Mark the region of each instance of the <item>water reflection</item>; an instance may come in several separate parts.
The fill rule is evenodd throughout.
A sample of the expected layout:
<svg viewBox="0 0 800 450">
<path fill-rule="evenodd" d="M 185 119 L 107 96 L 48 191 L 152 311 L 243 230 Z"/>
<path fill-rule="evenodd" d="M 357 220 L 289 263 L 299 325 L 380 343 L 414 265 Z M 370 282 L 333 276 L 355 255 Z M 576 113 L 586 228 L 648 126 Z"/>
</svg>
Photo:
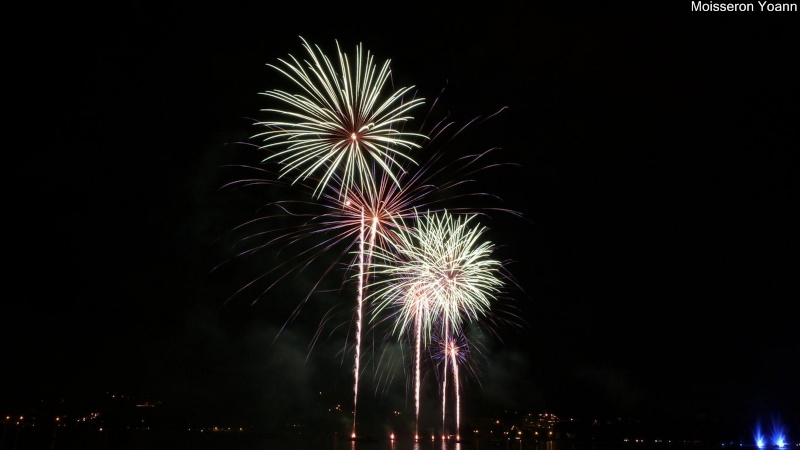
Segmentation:
<svg viewBox="0 0 800 450">
<path fill-rule="evenodd" d="M 230 445 L 196 446 L 190 447 L 196 450 L 710 450 L 719 450 L 711 447 L 671 445 L 667 448 L 663 445 L 620 444 L 566 441 L 542 441 L 518 439 L 478 440 L 465 440 L 458 442 L 454 440 L 424 439 L 416 441 L 412 438 L 391 439 L 388 435 L 385 439 L 359 440 L 355 441 L 337 436 L 332 438 L 317 436 L 309 438 L 267 439 L 245 445 Z"/>
<path fill-rule="evenodd" d="M 337 450 L 344 448 L 351 450 L 602 450 L 589 443 L 581 443 L 553 441 L 517 440 L 456 441 L 452 440 L 428 440 L 424 439 L 419 441 L 399 439 L 387 439 L 383 441 L 350 441 L 346 447 L 334 445 L 332 449 Z"/>
</svg>

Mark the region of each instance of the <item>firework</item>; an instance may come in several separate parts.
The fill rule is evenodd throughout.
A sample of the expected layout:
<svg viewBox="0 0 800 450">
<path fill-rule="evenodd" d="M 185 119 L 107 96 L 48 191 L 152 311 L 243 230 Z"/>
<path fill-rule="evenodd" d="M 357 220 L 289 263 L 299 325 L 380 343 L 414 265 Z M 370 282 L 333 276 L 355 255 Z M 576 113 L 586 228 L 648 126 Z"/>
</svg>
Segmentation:
<svg viewBox="0 0 800 450">
<path fill-rule="evenodd" d="M 402 162 L 415 162 L 406 152 L 421 146 L 417 141 L 427 138 L 423 134 L 404 132 L 403 125 L 411 118 L 410 111 L 424 103 L 424 98 L 403 99 L 415 88 L 407 87 L 392 92 L 388 83 L 391 73 L 388 60 L 379 68 L 370 52 L 365 52 L 361 43 L 356 48 L 354 65 L 346 54 L 342 52 L 337 41 L 338 69 L 318 46 L 313 46 L 301 38 L 309 59 L 300 60 L 289 54 L 289 60 L 279 59 L 281 65 L 268 65 L 286 76 L 300 92 L 292 93 L 281 90 L 270 90 L 262 93 L 284 107 L 263 109 L 279 118 L 256 123 L 269 129 L 253 137 L 263 138 L 265 143 L 261 148 L 275 151 L 264 160 L 277 160 L 281 165 L 280 177 L 294 172 L 294 183 L 314 177 L 321 172 L 313 194 L 319 198 L 334 178 L 341 178 L 336 190 L 339 198 L 347 198 L 350 191 L 355 188 L 368 191 L 375 189 L 374 171 L 377 166 L 390 178 L 397 183 L 397 177 L 394 171 Z M 364 260 L 366 211 L 362 209 L 359 233 L 359 275 L 357 301 L 356 338 L 354 372 L 354 418 L 353 437 L 355 437 L 355 412 L 357 401 L 365 268 Z"/>
<path fill-rule="evenodd" d="M 320 279 L 314 283 L 287 321 L 294 319 L 325 277 L 329 275 L 337 263 L 345 259 L 351 248 L 363 249 L 351 260 L 350 267 L 358 267 L 359 293 L 365 288 L 374 245 L 389 249 L 396 244 L 396 229 L 402 221 L 414 220 L 418 208 L 425 208 L 432 212 L 442 212 L 447 203 L 448 210 L 486 214 L 492 210 L 519 216 L 517 212 L 499 207 L 489 206 L 496 197 L 469 187 L 475 185 L 478 173 L 499 167 L 485 162 L 494 149 L 464 155 L 452 154 L 462 148 L 456 139 L 476 119 L 459 128 L 454 122 L 440 121 L 428 130 L 430 139 L 424 149 L 429 151 L 429 156 L 417 167 L 409 163 L 398 175 L 399 185 L 385 173 L 376 174 L 376 183 L 372 188 L 352 187 L 345 198 L 341 198 L 332 190 L 323 192 L 319 199 L 310 200 L 292 199 L 292 191 L 312 192 L 315 185 L 300 181 L 292 185 L 277 178 L 278 174 L 265 167 L 237 165 L 233 167 L 247 172 L 223 188 L 262 187 L 268 189 L 268 197 L 286 198 L 264 205 L 262 216 L 240 225 L 237 230 L 246 234 L 241 243 L 247 248 L 234 256 L 240 258 L 268 249 L 291 256 L 277 258 L 269 269 L 234 293 L 227 301 L 249 289 L 255 289 L 261 280 L 273 279 L 256 296 L 256 301 L 289 274 L 300 271 L 321 260 L 332 261 L 331 265 L 319 269 Z M 342 179 L 335 174 L 330 183 L 341 187 Z M 474 204 L 483 204 L 484 208 L 474 208 Z"/>
<path fill-rule="evenodd" d="M 431 213 L 417 216 L 416 226 L 397 225 L 397 245 L 380 251 L 381 263 L 376 264 L 376 271 L 384 276 L 383 280 L 375 282 L 381 285 L 374 293 L 378 312 L 393 307 L 397 308 L 395 331 L 406 328 L 415 317 L 405 307 L 406 292 L 423 292 L 432 299 L 434 316 L 449 324 L 455 334 L 459 332 L 464 321 L 474 321 L 489 312 L 492 303 L 503 287 L 501 262 L 490 257 L 495 247 L 489 242 L 480 240 L 487 228 L 480 226 L 471 227 L 478 214 L 455 216 L 445 210 L 439 213 Z M 433 321 L 429 321 L 426 334 L 429 338 Z"/>
<path fill-rule="evenodd" d="M 279 59 L 280 65 L 268 65 L 286 76 L 300 92 L 292 93 L 281 90 L 270 90 L 262 93 L 284 107 L 261 110 L 273 114 L 277 118 L 256 123 L 269 129 L 253 137 L 264 139 L 263 149 L 274 150 L 265 160 L 275 160 L 282 164 L 281 177 L 293 173 L 294 182 L 319 174 L 314 196 L 319 196 L 337 174 L 342 180 L 338 194 L 344 197 L 353 186 L 371 187 L 374 183 L 372 167 L 379 167 L 396 181 L 395 169 L 402 163 L 414 161 L 406 152 L 420 147 L 419 142 L 427 137 L 421 134 L 403 131 L 404 124 L 411 119 L 410 112 L 425 102 L 422 98 L 404 99 L 414 90 L 413 86 L 390 91 L 389 82 L 391 73 L 388 60 L 379 68 L 370 52 L 366 52 L 360 43 L 356 48 L 354 65 L 346 54 L 342 52 L 337 41 L 338 67 L 316 46 L 312 46 L 301 37 L 308 59 L 301 60 L 289 54 L 289 60 Z"/>
<path fill-rule="evenodd" d="M 489 313 L 491 304 L 504 285 L 500 277 L 502 264 L 490 257 L 494 245 L 480 240 L 486 228 L 470 224 L 477 215 L 457 217 L 445 211 L 417 216 L 414 226 L 397 226 L 396 245 L 388 249 L 376 248 L 377 261 L 375 268 L 380 277 L 373 285 L 377 311 L 394 310 L 389 316 L 395 319 L 394 332 L 402 334 L 413 328 L 415 352 L 415 395 L 417 431 L 419 418 L 420 351 L 430 341 L 434 323 L 442 323 L 445 336 L 461 333 L 464 321 L 474 321 Z"/>
<path fill-rule="evenodd" d="M 279 244 L 287 247 L 307 240 L 314 244 L 277 263 L 234 295 L 268 275 L 284 271 L 267 290 L 291 272 L 299 272 L 322 256 L 337 261 L 356 248 L 350 268 L 357 267 L 353 404 L 353 434 L 355 438 L 363 322 L 368 287 L 375 276 L 404 278 L 386 269 L 392 251 L 404 249 L 393 262 L 414 260 L 409 244 L 416 238 L 419 254 L 439 255 L 438 284 L 404 265 L 417 280 L 404 286 L 405 295 L 395 328 L 413 328 L 416 341 L 415 361 L 417 417 L 419 413 L 419 376 L 421 347 L 428 342 L 433 321 L 444 322 L 448 331 L 459 332 L 463 322 L 475 320 L 488 312 L 489 304 L 502 283 L 496 283 L 498 270 L 486 258 L 492 245 L 476 243 L 483 229 L 467 227 L 474 215 L 461 221 L 437 206 L 440 201 L 479 196 L 494 197 L 484 193 L 445 193 L 471 181 L 470 175 L 493 165 L 477 164 L 488 152 L 460 157 L 451 165 L 434 168 L 444 153 L 437 153 L 421 167 L 409 154 L 454 125 L 443 121 L 434 126 L 432 135 L 405 131 L 413 111 L 425 102 L 413 94 L 414 87 L 392 89 L 389 60 L 378 66 L 373 55 L 359 43 L 354 54 L 346 55 L 335 42 L 338 59 L 335 63 L 317 47 L 301 38 L 306 55 L 299 59 L 292 55 L 268 66 L 285 76 L 295 93 L 274 89 L 261 93 L 278 105 L 261 110 L 270 114 L 270 119 L 256 123 L 267 130 L 252 136 L 264 142 L 257 147 L 270 153 L 262 162 L 276 162 L 280 168 L 274 180 L 244 179 L 231 185 L 268 184 L 301 188 L 311 193 L 311 201 L 279 201 L 271 204 L 280 208 L 279 218 L 293 217 L 302 221 L 299 226 L 269 227 L 245 238 L 251 242 L 260 241 L 240 254 L 244 255 Z M 408 221 L 426 222 L 415 214 L 421 207 L 442 214 L 423 227 L 405 228 Z M 321 277 L 290 316 L 290 322 L 321 283 Z M 433 180 L 445 172 L 460 176 L 444 182 Z M 389 299 L 392 290 L 383 285 L 377 298 Z M 371 269 L 375 252 L 385 263 L 375 270 Z M 241 226 L 256 225 L 277 216 L 264 216 Z M 389 305 L 386 300 L 377 304 L 376 313 L 384 312 Z M 323 277 L 332 271 L 336 261 L 324 270 Z"/>
</svg>

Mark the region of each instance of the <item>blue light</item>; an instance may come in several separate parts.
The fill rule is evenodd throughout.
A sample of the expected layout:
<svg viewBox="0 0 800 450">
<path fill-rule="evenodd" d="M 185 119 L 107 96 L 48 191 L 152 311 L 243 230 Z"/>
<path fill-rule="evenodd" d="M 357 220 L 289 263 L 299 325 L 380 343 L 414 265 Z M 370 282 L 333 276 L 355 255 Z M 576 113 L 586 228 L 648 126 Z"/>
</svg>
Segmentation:
<svg viewBox="0 0 800 450">
<path fill-rule="evenodd" d="M 759 449 L 773 448 L 778 449 L 784 449 L 788 447 L 788 443 L 785 429 L 777 418 L 773 417 L 772 423 L 772 427 L 769 439 L 762 432 L 760 423 L 756 423 L 755 429 L 753 435 L 755 446 Z"/>
</svg>

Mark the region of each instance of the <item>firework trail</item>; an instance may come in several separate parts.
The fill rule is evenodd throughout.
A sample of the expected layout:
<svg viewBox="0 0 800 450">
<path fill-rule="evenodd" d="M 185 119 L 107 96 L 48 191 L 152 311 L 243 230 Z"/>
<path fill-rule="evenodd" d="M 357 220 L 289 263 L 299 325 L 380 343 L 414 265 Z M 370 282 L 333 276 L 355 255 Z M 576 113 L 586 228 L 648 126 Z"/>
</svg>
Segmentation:
<svg viewBox="0 0 800 450">
<path fill-rule="evenodd" d="M 415 440 L 419 440 L 419 424 L 420 392 L 421 354 L 423 335 L 422 337 L 423 324 L 430 320 L 431 316 L 429 296 L 422 292 L 412 294 L 411 304 L 410 308 L 414 310 L 415 336 L 415 348 L 414 371 L 415 381 L 414 385 L 415 413 Z"/>
<path fill-rule="evenodd" d="M 257 122 L 269 130 L 253 136 L 265 141 L 261 149 L 276 150 L 263 161 L 276 160 L 282 165 L 279 178 L 294 172 L 294 183 L 316 177 L 318 181 L 313 196 L 318 198 L 333 185 L 332 180 L 337 177 L 341 182 L 335 185 L 338 198 L 346 199 L 352 189 L 375 190 L 374 169 L 379 166 L 388 177 L 397 182 L 394 170 L 403 162 L 415 162 L 406 152 L 421 146 L 418 142 L 427 136 L 402 131 L 403 124 L 412 118 L 409 114 L 412 109 L 423 104 L 424 99 L 415 98 L 405 101 L 404 97 L 412 91 L 413 86 L 390 91 L 388 83 L 391 73 L 388 60 L 379 68 L 370 52 L 365 52 L 361 43 L 356 48 L 354 65 L 336 42 L 338 57 L 338 69 L 318 46 L 312 46 L 301 37 L 308 58 L 301 61 L 290 54 L 288 60 L 279 59 L 281 65 L 269 65 L 288 78 L 301 93 L 291 93 L 277 89 L 264 92 L 266 96 L 282 104 L 285 108 L 261 110 L 277 115 L 279 119 Z M 362 209 L 359 233 L 359 275 L 356 314 L 356 342 L 354 368 L 354 400 L 353 437 L 355 437 L 358 390 L 365 268 L 364 247 L 366 211 Z"/>
<path fill-rule="evenodd" d="M 450 340 L 450 354 L 452 361 L 454 384 L 454 389 L 456 400 L 455 410 L 456 412 L 456 441 L 460 440 L 460 396 L 459 373 L 459 366 L 458 361 L 459 349 L 456 345 L 454 340 Z"/>
<path fill-rule="evenodd" d="M 446 322 L 444 333 L 445 338 L 443 351 L 444 357 L 443 356 L 442 385 L 442 436 L 445 440 L 447 435 L 446 428 L 446 410 L 447 386 L 448 360 L 449 362 L 448 353 L 450 344 L 449 337 L 449 332 L 447 324 Z"/>
<path fill-rule="evenodd" d="M 460 381 L 459 368 L 466 362 L 469 352 L 469 346 L 465 334 L 454 335 L 450 334 L 445 323 L 445 329 L 441 335 L 439 345 L 440 353 L 438 357 L 441 361 L 443 366 L 442 375 L 442 425 L 444 438 L 448 435 L 446 427 L 446 413 L 447 381 L 448 367 L 452 367 L 454 390 L 455 408 L 455 431 L 456 441 L 460 440 Z"/>
<path fill-rule="evenodd" d="M 446 211 L 419 215 L 412 226 L 398 226 L 395 246 L 389 249 L 376 248 L 375 270 L 380 277 L 373 282 L 373 293 L 377 311 L 392 310 L 390 315 L 394 320 L 394 333 L 401 334 L 413 328 L 416 354 L 414 370 L 416 404 L 418 403 L 420 372 L 419 356 L 422 347 L 430 341 L 434 324 L 440 321 L 448 337 L 451 333 L 461 333 L 464 321 L 475 321 L 488 313 L 492 302 L 500 292 L 504 284 L 500 276 L 503 264 L 489 257 L 494 248 L 491 243 L 479 241 L 486 228 L 470 224 L 478 215 L 455 216 Z M 419 423 L 419 410 L 417 406 L 415 422 Z M 425 305 L 424 316 L 420 305 Z"/>
</svg>

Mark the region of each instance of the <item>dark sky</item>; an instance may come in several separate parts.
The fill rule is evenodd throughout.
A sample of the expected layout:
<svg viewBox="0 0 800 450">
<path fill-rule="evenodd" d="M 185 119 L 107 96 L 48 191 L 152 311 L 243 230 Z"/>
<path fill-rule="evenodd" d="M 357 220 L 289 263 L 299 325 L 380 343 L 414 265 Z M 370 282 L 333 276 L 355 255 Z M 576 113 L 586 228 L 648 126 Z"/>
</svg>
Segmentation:
<svg viewBox="0 0 800 450">
<path fill-rule="evenodd" d="M 353 289 L 339 265 L 325 278 L 315 265 L 260 297 L 270 278 L 234 296 L 238 289 L 274 264 L 270 250 L 223 264 L 249 245 L 236 227 L 263 214 L 259 208 L 292 190 L 221 188 L 247 173 L 230 165 L 258 166 L 265 154 L 249 145 L 269 99 L 258 94 L 285 81 L 265 64 L 303 53 L 300 35 L 333 54 L 336 39 L 348 53 L 360 42 L 381 61 L 390 59 L 395 83 L 412 86 L 458 123 L 504 111 L 465 130 L 459 145 L 470 153 L 497 147 L 493 157 L 516 165 L 479 173 L 476 185 L 525 217 L 494 214 L 483 221 L 521 289 L 511 290 L 498 311 L 515 311 L 519 327 L 500 322 L 475 365 L 479 373 L 465 382 L 466 417 L 503 409 L 573 415 L 703 417 L 749 424 L 774 413 L 797 422 L 800 402 L 799 252 L 800 208 L 797 65 L 798 13 L 699 13 L 684 1 L 660 6 L 584 6 L 571 1 L 539 7 L 520 2 L 499 2 L 483 8 L 373 4 L 369 7 L 288 5 L 278 10 L 264 2 L 235 6 L 188 4 L 152 8 L 133 2 L 96 9 L 74 5 L 6 9 L 4 16 L 5 99 L 3 185 L 5 256 L 0 334 L 2 341 L 0 410 L 45 398 L 85 398 L 112 391 L 177 405 L 190 416 L 257 421 L 276 412 L 300 415 L 322 390 L 327 404 L 351 402 L 351 322 Z M 411 410 L 403 372 L 375 382 L 372 375 L 382 346 L 375 336 L 360 402 L 366 411 Z M 322 279 L 321 289 L 275 339 L 314 281 Z M 314 331 L 326 320 L 313 349 Z"/>
</svg>

